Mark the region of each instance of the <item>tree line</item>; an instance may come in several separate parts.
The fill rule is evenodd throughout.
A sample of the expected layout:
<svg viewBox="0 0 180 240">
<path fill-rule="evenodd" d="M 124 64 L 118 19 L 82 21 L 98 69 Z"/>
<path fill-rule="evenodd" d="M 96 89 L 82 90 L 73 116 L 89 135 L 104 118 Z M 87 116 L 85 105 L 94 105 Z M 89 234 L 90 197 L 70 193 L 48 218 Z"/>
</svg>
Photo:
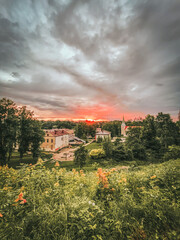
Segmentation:
<svg viewBox="0 0 180 240">
<path fill-rule="evenodd" d="M 113 144 L 109 139 L 102 140 L 102 148 L 90 150 L 89 156 L 93 162 L 96 161 L 98 162 L 104 160 L 102 159 L 112 160 L 117 162 L 133 160 L 152 161 L 166 160 L 171 159 L 177 159 L 180 155 L 180 121 L 173 122 L 169 114 L 165 114 L 161 112 L 155 117 L 151 115 L 147 115 L 145 119 L 141 122 L 141 126 L 135 125 L 138 127 L 129 128 L 125 142 L 122 142 L 121 136 L 120 138 L 119 136 Z M 81 167 L 85 164 L 87 158 L 88 160 L 88 152 L 83 146 L 75 152 L 75 164 Z M 112 129 L 115 123 L 109 122 L 104 125 L 109 132 L 111 127 Z"/>
<path fill-rule="evenodd" d="M 3 98 L 0 101 L 0 164 L 3 165 L 9 162 L 12 156 L 14 149 L 17 149 L 19 153 L 21 160 L 25 153 L 29 150 L 32 154 L 34 159 L 38 157 L 41 143 L 44 141 L 44 132 L 41 128 L 41 122 L 34 118 L 34 113 L 25 107 L 27 106 L 17 107 L 16 103 L 9 99 Z"/>
<path fill-rule="evenodd" d="M 143 122 L 143 126 L 133 128 L 129 128 L 125 142 L 121 142 L 121 139 L 117 139 L 112 147 L 111 143 L 104 143 L 104 149 L 108 154 L 108 156 L 118 161 L 125 160 L 155 160 L 164 158 L 167 154 L 169 152 L 170 146 L 180 146 L 180 127 L 179 122 L 173 122 L 169 114 L 165 114 L 161 112 L 155 117 L 151 115 L 147 115 Z"/>
</svg>

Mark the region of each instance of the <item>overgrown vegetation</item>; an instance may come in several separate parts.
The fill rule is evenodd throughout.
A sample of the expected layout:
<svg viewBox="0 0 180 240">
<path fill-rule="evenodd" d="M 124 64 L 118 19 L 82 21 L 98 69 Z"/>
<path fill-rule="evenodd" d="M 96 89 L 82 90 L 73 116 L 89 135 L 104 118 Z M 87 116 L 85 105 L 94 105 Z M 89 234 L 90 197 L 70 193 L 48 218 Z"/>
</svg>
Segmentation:
<svg viewBox="0 0 180 240">
<path fill-rule="evenodd" d="M 135 167 L 123 167 L 119 165 L 112 169 L 108 169 L 104 170 L 100 168 L 96 171 L 86 172 L 80 171 L 78 172 L 74 169 L 70 171 L 60 168 L 59 164 L 54 163 L 54 167 L 50 170 L 46 168 L 41 164 L 34 166 L 25 166 L 18 170 L 10 169 L 7 166 L 1 167 L 0 174 L 0 240 L 10 239 L 14 240 L 19 239 L 69 239 L 105 239 L 110 240 L 125 239 L 146 239 L 150 240 L 159 239 L 169 239 L 174 240 L 179 238 L 179 191 L 180 159 L 178 160 L 172 160 L 159 164 L 151 164 L 147 166 Z"/>
</svg>

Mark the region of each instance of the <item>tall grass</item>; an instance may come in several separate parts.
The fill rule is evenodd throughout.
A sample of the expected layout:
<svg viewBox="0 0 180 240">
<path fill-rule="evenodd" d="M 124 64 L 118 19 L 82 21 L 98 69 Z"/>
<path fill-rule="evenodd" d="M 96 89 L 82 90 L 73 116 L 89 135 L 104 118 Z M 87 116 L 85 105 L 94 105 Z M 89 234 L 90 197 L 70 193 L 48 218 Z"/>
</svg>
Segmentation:
<svg viewBox="0 0 180 240">
<path fill-rule="evenodd" d="M 42 165 L 32 166 L 25 166 L 18 170 L 6 167 L 1 168 L 0 173 L 0 239 L 36 239 L 64 239 L 62 240 L 93 239 L 113 240 L 122 239 L 132 239 L 136 240 L 143 239 L 178 239 L 180 226 L 179 225 L 179 180 L 180 160 L 172 160 L 164 163 L 146 166 L 125 168 L 117 167 L 113 169 L 99 169 L 97 174 L 97 171 L 86 172 L 73 170 L 69 171 L 58 166 L 54 166 L 51 170 Z"/>
</svg>

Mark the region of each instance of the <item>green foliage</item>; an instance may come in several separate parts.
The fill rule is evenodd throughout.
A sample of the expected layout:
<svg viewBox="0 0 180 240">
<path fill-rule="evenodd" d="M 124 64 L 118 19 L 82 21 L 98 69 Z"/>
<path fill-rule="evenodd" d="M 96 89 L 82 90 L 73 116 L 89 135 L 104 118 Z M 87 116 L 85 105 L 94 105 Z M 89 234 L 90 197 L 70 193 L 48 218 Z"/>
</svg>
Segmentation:
<svg viewBox="0 0 180 240">
<path fill-rule="evenodd" d="M 122 161 L 127 160 L 127 156 L 125 148 L 123 144 L 124 143 L 119 143 L 119 145 L 118 145 L 113 148 L 112 155 L 113 159 L 118 162 Z"/>
<path fill-rule="evenodd" d="M 79 122 L 81 123 L 78 123 L 75 129 L 75 135 L 80 138 L 83 138 L 84 137 L 85 139 L 88 131 L 87 130 L 87 124 L 83 122 Z"/>
<path fill-rule="evenodd" d="M 0 101 L 0 162 L 1 160 L 0 164 L 5 164 L 7 161 L 7 154 L 8 156 L 8 160 L 10 160 L 13 150 L 13 149 L 16 144 L 16 140 L 18 124 L 18 110 L 16 104 L 12 101 L 8 99 L 4 98 L 3 97 Z"/>
<path fill-rule="evenodd" d="M 33 155 L 33 157 L 34 159 L 38 157 L 40 153 L 40 146 L 44 140 L 44 135 L 45 135 L 44 131 L 41 130 L 41 123 L 39 121 L 35 120 L 32 121 L 31 136 L 31 151 Z"/>
<path fill-rule="evenodd" d="M 168 147 L 168 151 L 166 152 L 164 156 L 164 160 L 177 159 L 180 157 L 180 146 L 174 145 Z"/>
<path fill-rule="evenodd" d="M 122 169 L 120 165 L 113 169 L 98 171 L 98 175 L 94 172 L 78 172 L 75 170 L 67 171 L 56 166 L 51 170 L 44 168 L 43 164 L 34 166 L 23 167 L 19 170 L 15 170 L 4 167 L 0 169 L 0 213 L 2 214 L 0 218 L 0 239 L 4 240 L 9 239 L 17 240 L 58 239 L 71 240 L 84 239 L 105 239 L 109 240 L 126 239 L 144 239 L 153 240 L 170 239 L 174 240 L 179 239 L 179 195 L 178 195 L 180 171 L 180 159 L 166 162 L 162 164 L 153 164 L 146 166 L 136 168 Z M 23 203 L 17 198 L 22 191 L 23 197 L 27 202 Z"/>
<path fill-rule="evenodd" d="M 106 155 L 105 156 L 105 151 L 104 150 L 100 148 L 101 149 L 92 149 L 89 154 L 92 159 L 100 159 L 105 157 Z"/>
<path fill-rule="evenodd" d="M 81 168 L 85 165 L 87 157 L 87 152 L 88 152 L 85 148 L 84 146 L 79 146 L 81 147 L 77 149 L 74 154 L 75 156 L 75 157 L 74 161 L 75 165 L 79 166 Z"/>
<path fill-rule="evenodd" d="M 103 141 L 102 137 L 98 136 L 97 139 L 97 143 L 99 143 L 103 142 Z"/>
<path fill-rule="evenodd" d="M 17 147 L 20 154 L 21 160 L 26 152 L 31 150 L 33 154 L 33 158 L 38 157 L 40 148 L 40 144 L 44 141 L 44 133 L 42 129 L 41 131 L 41 126 L 39 121 L 34 119 L 32 111 L 27 110 L 25 106 L 18 108 L 14 102 L 8 99 L 4 98 L 0 100 L 0 160 L 1 160 L 0 164 L 2 165 L 7 163 L 7 154 L 8 156 L 8 162 L 9 162 L 13 152 L 14 148 Z"/>
<path fill-rule="evenodd" d="M 24 154 L 30 149 L 31 140 L 32 130 L 33 112 L 26 109 L 26 106 L 23 106 L 19 111 L 19 121 L 18 138 L 18 146 L 19 144 L 18 150 L 20 154 L 20 158 L 22 159 Z"/>
<path fill-rule="evenodd" d="M 102 124 L 102 129 L 105 130 L 110 131 L 111 133 L 111 137 L 120 136 L 121 136 L 121 122 L 116 120 L 115 121 L 105 122 Z"/>
<path fill-rule="evenodd" d="M 106 157 L 111 158 L 112 156 L 113 146 L 110 140 L 108 139 L 103 143 L 103 147 Z"/>
<path fill-rule="evenodd" d="M 164 151 L 167 150 L 168 146 L 175 144 L 179 144 L 180 142 L 179 143 L 180 138 L 178 126 L 175 125 L 177 124 L 173 122 L 169 114 L 164 114 L 161 112 L 160 114 L 159 112 L 156 118 L 156 123 L 157 135 L 160 141 L 161 145 L 162 152 L 164 149 Z"/>
</svg>

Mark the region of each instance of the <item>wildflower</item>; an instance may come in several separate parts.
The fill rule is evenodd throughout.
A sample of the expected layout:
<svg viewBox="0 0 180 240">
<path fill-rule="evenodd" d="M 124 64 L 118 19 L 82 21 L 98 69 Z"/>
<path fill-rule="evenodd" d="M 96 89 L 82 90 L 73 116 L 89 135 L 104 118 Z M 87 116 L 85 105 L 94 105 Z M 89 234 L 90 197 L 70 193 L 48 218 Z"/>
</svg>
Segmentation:
<svg viewBox="0 0 180 240">
<path fill-rule="evenodd" d="M 56 160 L 55 167 L 59 167 L 60 165 L 58 161 L 57 162 Z"/>
<path fill-rule="evenodd" d="M 112 187 L 111 191 L 115 191 L 114 187 L 113 189 Z"/>
<path fill-rule="evenodd" d="M 126 178 L 121 178 L 123 179 L 119 180 L 119 183 L 124 183 L 122 182 L 126 183 L 127 182 Z"/>
<path fill-rule="evenodd" d="M 0 216 L 2 219 L 3 216 L 0 212 Z"/>
<path fill-rule="evenodd" d="M 3 190 L 8 190 L 8 187 L 4 187 Z"/>
<path fill-rule="evenodd" d="M 113 168 L 109 171 L 113 172 L 117 170 L 116 168 Z"/>
<path fill-rule="evenodd" d="M 57 182 L 53 185 L 56 187 L 60 186 L 59 185 L 59 183 Z"/>
<path fill-rule="evenodd" d="M 24 186 L 22 186 L 20 190 L 23 191 L 24 191 Z"/>
<path fill-rule="evenodd" d="M 28 202 L 26 201 L 28 200 L 24 199 L 20 202 L 20 204 L 24 204 Z"/>
<path fill-rule="evenodd" d="M 102 184 L 104 188 L 108 188 L 108 184 L 107 173 L 102 171 L 102 168 L 99 168 L 97 174 L 97 175 L 99 178 L 99 182 L 97 183 L 102 183 Z"/>
<path fill-rule="evenodd" d="M 122 182 L 123 180 L 126 184 L 127 181 L 126 178 L 122 178 Z"/>
<path fill-rule="evenodd" d="M 150 179 L 155 179 L 156 177 L 156 175 L 152 176 L 151 175 Z"/>
<path fill-rule="evenodd" d="M 21 204 L 23 204 L 27 202 L 27 200 L 25 199 L 23 199 L 23 193 L 21 192 L 18 197 L 14 202 L 22 201 L 19 203 Z M 23 202 L 24 203 L 22 203 L 22 202 Z"/>
</svg>

